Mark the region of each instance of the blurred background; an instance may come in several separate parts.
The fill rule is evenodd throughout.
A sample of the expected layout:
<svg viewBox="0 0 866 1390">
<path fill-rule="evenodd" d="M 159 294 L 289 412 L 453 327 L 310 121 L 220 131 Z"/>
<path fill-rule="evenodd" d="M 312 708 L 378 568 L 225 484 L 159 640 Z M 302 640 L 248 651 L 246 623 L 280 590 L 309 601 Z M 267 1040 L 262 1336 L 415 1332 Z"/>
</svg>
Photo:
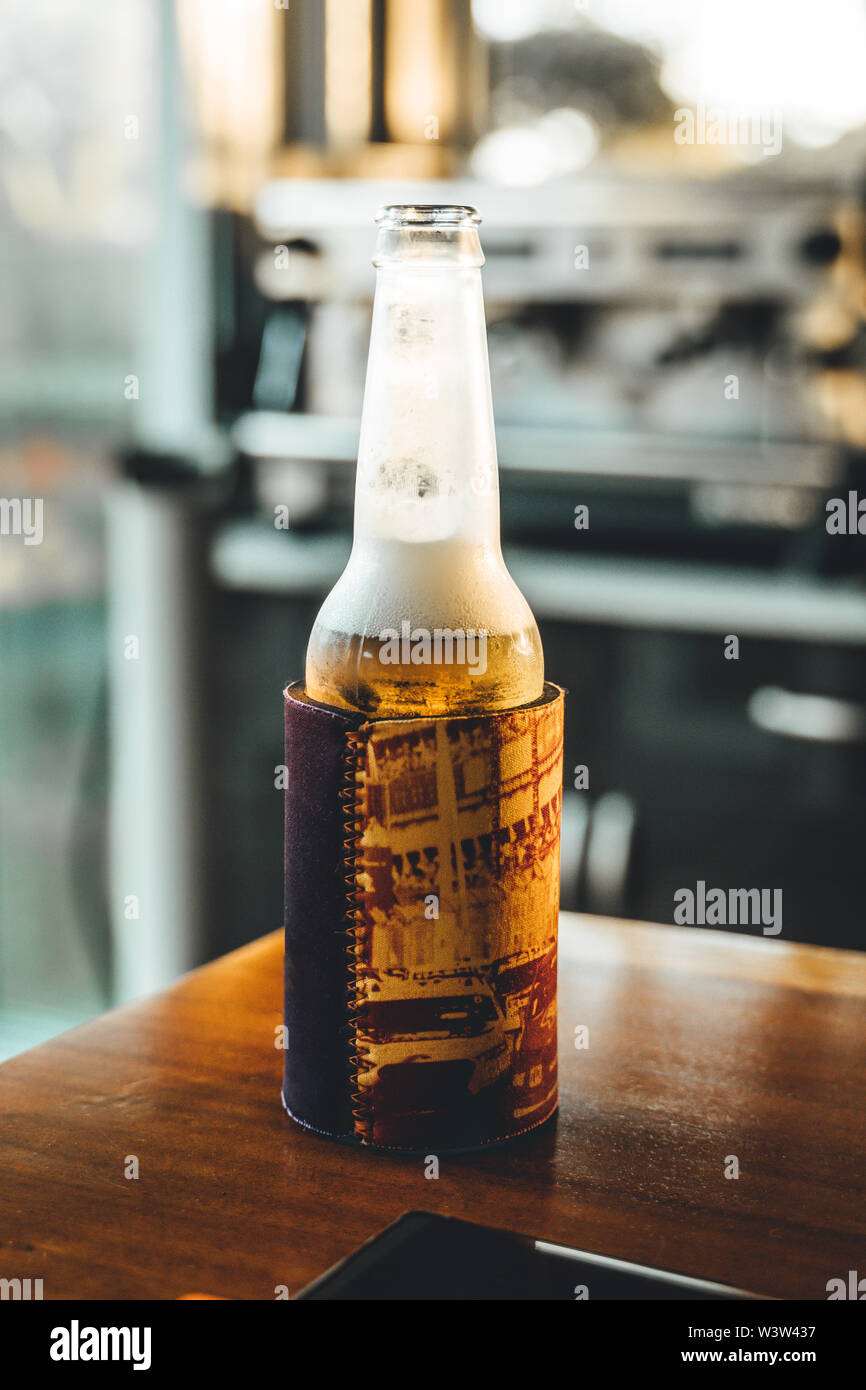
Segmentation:
<svg viewBox="0 0 866 1390">
<path fill-rule="evenodd" d="M 281 923 L 281 687 L 301 674 L 308 629 L 350 549 L 353 474 L 373 290 L 373 215 L 382 202 L 461 202 L 480 208 L 506 560 L 538 617 L 550 676 L 568 688 L 563 853 L 564 907 L 671 922 L 679 886 L 782 888 L 785 938 L 863 949 L 866 804 L 866 560 L 856 503 L 866 495 L 866 5 L 863 1 L 698 5 L 681 0 L 273 0 L 6 0 L 0 7 L 0 1055 L 8 1055 Z M 844 502 L 846 525 L 828 530 L 827 502 Z"/>
</svg>

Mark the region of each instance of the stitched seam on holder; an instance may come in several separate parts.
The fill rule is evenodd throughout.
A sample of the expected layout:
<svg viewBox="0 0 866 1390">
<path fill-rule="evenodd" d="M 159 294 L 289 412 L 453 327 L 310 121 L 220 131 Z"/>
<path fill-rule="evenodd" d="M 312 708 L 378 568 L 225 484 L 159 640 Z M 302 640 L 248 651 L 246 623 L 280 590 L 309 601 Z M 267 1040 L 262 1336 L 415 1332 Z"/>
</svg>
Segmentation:
<svg viewBox="0 0 866 1390">
<path fill-rule="evenodd" d="M 360 1071 L 369 1065 L 369 1053 L 360 1045 L 358 1032 L 360 1009 L 359 980 L 361 957 L 366 931 L 361 883 L 359 879 L 359 850 L 364 828 L 364 795 L 362 769 L 366 751 L 365 730 L 346 730 L 346 744 L 344 784 L 340 794 L 344 813 L 344 876 L 347 904 L 347 996 L 350 1076 L 349 1087 L 350 1106 L 355 1133 L 363 1144 L 369 1141 L 373 1131 L 369 1100 L 359 1082 Z"/>
</svg>

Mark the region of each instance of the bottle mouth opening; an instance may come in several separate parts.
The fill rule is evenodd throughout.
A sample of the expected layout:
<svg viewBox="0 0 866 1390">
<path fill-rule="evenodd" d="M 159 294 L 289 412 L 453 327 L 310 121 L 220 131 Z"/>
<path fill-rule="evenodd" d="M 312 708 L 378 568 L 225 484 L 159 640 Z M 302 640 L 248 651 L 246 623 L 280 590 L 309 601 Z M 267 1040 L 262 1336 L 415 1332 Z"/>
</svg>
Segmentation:
<svg viewBox="0 0 866 1390">
<path fill-rule="evenodd" d="M 404 227 L 436 227 L 452 229 L 477 228 L 482 219 L 475 207 L 464 205 L 408 204 L 410 205 L 386 205 L 380 208 L 375 219 L 377 225 L 384 229 L 394 229 Z"/>
</svg>

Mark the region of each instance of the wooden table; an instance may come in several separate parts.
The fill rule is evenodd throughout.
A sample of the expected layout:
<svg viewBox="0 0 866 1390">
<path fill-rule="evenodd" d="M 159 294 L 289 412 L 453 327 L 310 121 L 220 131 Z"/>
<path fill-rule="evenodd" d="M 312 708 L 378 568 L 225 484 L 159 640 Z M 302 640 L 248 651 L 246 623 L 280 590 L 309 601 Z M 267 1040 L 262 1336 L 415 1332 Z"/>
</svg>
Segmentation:
<svg viewBox="0 0 866 1390">
<path fill-rule="evenodd" d="M 0 1277 L 43 1278 L 45 1298 L 172 1298 L 195 1291 L 235 1298 L 272 1299 L 277 1284 L 294 1292 L 408 1208 L 432 1209 L 785 1297 L 824 1298 L 827 1279 L 866 1269 L 866 1120 L 862 1101 L 866 1053 L 866 956 L 725 933 L 563 916 L 560 969 L 561 1109 L 555 1122 L 503 1148 L 441 1161 L 439 1180 L 426 1179 L 423 1160 L 356 1150 L 304 1132 L 283 1115 L 279 1098 L 281 1055 L 273 1045 L 281 1007 L 281 937 L 274 933 L 194 973 L 161 995 L 107 1015 L 0 1066 Z M 575 1027 L 589 1026 L 589 1048 L 574 1047 Z M 123 1176 L 130 1154 L 138 1158 L 138 1179 Z M 725 1177 L 730 1155 L 739 1161 L 739 1178 Z"/>
</svg>

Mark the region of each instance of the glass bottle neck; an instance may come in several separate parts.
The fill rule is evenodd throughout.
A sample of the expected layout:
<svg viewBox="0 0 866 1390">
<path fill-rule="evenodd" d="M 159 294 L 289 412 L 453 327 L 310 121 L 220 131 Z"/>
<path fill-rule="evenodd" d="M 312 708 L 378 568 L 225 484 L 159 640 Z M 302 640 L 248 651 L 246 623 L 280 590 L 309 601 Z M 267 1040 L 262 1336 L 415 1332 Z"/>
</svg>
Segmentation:
<svg viewBox="0 0 866 1390">
<path fill-rule="evenodd" d="M 460 251 L 450 254 L 444 241 L 432 242 L 434 254 L 424 254 L 407 243 L 405 260 L 400 254 L 400 232 L 388 231 L 387 253 L 378 259 L 377 281 L 362 418 L 355 507 L 355 546 L 391 541 L 422 545 L 431 542 L 499 548 L 498 476 L 477 234 L 473 228 L 462 240 Z M 474 238 L 477 256 L 466 253 L 467 236 Z"/>
</svg>

